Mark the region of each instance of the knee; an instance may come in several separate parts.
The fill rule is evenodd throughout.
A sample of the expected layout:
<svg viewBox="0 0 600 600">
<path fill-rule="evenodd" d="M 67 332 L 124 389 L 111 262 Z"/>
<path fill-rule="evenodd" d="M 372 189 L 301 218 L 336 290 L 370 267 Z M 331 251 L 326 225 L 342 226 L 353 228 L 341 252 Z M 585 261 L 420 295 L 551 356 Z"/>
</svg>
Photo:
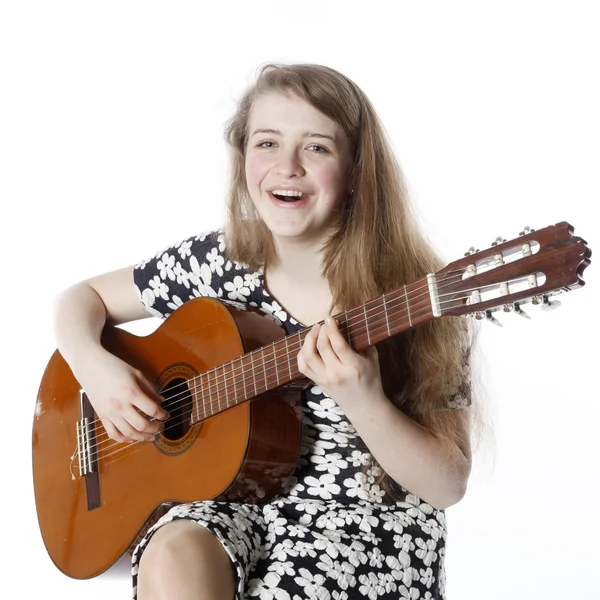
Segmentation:
<svg viewBox="0 0 600 600">
<path fill-rule="evenodd" d="M 145 591 L 153 590 L 157 597 L 163 597 L 158 590 L 172 590 L 185 585 L 189 591 L 197 587 L 207 590 L 215 586 L 231 590 L 226 597 L 233 597 L 234 577 L 232 565 L 221 544 L 213 534 L 201 525 L 185 521 L 174 521 L 164 525 L 157 530 L 150 540 L 140 559 L 138 575 L 138 597 L 148 594 L 139 594 L 140 588 Z"/>
</svg>

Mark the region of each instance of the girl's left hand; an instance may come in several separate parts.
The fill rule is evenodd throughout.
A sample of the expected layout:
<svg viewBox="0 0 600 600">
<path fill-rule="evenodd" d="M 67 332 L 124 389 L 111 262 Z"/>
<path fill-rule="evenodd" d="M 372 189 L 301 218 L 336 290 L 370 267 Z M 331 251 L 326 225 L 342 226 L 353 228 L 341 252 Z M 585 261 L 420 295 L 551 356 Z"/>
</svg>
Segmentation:
<svg viewBox="0 0 600 600">
<path fill-rule="evenodd" d="M 344 406 L 349 408 L 375 396 L 383 396 L 383 391 L 377 350 L 373 345 L 361 353 L 355 352 L 342 336 L 334 319 L 329 317 L 323 325 L 315 324 L 307 335 L 297 358 L 299 371 L 314 382 L 344 410 Z"/>
</svg>

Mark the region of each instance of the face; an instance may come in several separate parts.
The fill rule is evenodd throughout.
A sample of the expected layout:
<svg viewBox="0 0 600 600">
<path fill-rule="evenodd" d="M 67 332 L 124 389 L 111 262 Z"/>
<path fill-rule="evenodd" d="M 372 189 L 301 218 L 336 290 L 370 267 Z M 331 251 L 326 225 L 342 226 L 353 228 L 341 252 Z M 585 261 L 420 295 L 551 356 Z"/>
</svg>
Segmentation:
<svg viewBox="0 0 600 600">
<path fill-rule="evenodd" d="M 258 212 L 278 242 L 289 240 L 321 244 L 337 218 L 338 210 L 349 191 L 349 175 L 351 166 L 349 142 L 340 126 L 303 100 L 291 94 L 270 93 L 261 95 L 254 100 L 250 114 L 245 165 L 246 178 L 250 196 Z"/>
</svg>

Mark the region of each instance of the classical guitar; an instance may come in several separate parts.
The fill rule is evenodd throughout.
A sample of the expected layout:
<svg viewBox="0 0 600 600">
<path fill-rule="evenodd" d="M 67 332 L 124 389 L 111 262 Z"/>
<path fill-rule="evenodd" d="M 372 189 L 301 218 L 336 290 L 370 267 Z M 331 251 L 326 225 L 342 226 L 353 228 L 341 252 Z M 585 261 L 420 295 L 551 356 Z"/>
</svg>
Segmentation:
<svg viewBox="0 0 600 600">
<path fill-rule="evenodd" d="M 129 550 L 155 517 L 173 504 L 205 499 L 263 502 L 278 494 L 296 465 L 301 436 L 300 393 L 307 383 L 298 371 L 295 358 L 307 331 L 286 336 L 281 326 L 253 312 L 233 309 L 213 299 L 203 298 L 186 302 L 147 337 L 138 337 L 118 328 L 105 327 L 102 342 L 106 348 L 144 373 L 160 393 L 171 416 L 153 442 L 118 443 L 110 439 L 86 395 L 57 350 L 50 359 L 40 384 L 33 424 L 33 477 L 38 519 L 45 546 L 56 567 L 72 578 L 90 578 L 103 572 Z M 523 303 L 553 304 L 555 294 L 583 286 L 582 272 L 590 263 L 591 251 L 564 221 L 537 231 L 527 228 L 511 242 L 499 239 L 487 250 L 473 250 L 440 270 L 335 316 L 343 333 L 356 351 L 445 315 L 495 320 L 495 310 L 523 313 Z"/>
</svg>

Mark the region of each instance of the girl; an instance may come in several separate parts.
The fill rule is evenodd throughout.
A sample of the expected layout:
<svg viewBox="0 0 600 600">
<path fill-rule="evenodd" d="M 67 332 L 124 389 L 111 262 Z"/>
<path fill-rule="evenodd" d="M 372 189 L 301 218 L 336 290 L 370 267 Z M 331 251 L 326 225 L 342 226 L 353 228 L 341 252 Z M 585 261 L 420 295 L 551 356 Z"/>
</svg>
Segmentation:
<svg viewBox="0 0 600 600">
<path fill-rule="evenodd" d="M 149 530 L 133 553 L 134 592 L 140 600 L 222 598 L 445 598 L 445 509 L 464 497 L 470 470 L 470 397 L 465 361 L 468 338 L 464 320 L 445 318 L 392 338 L 360 354 L 351 349 L 332 316 L 439 269 L 442 265 L 414 224 L 400 171 L 370 101 L 352 81 L 330 67 L 303 65 L 266 65 L 242 98 L 226 132 L 233 156 L 226 228 L 188 239 L 139 264 L 89 279 L 64 291 L 56 300 L 56 334 L 59 349 L 89 397 L 110 436 L 118 441 L 152 440 L 168 416 L 157 393 L 143 375 L 103 349 L 99 340 L 105 323 L 117 324 L 153 315 L 163 318 L 195 296 L 211 296 L 236 306 L 250 305 L 283 323 L 287 334 L 311 328 L 297 356 L 298 370 L 311 381 L 302 399 L 303 441 L 300 460 L 282 495 L 263 505 L 206 500 L 175 506 Z"/>
</svg>

